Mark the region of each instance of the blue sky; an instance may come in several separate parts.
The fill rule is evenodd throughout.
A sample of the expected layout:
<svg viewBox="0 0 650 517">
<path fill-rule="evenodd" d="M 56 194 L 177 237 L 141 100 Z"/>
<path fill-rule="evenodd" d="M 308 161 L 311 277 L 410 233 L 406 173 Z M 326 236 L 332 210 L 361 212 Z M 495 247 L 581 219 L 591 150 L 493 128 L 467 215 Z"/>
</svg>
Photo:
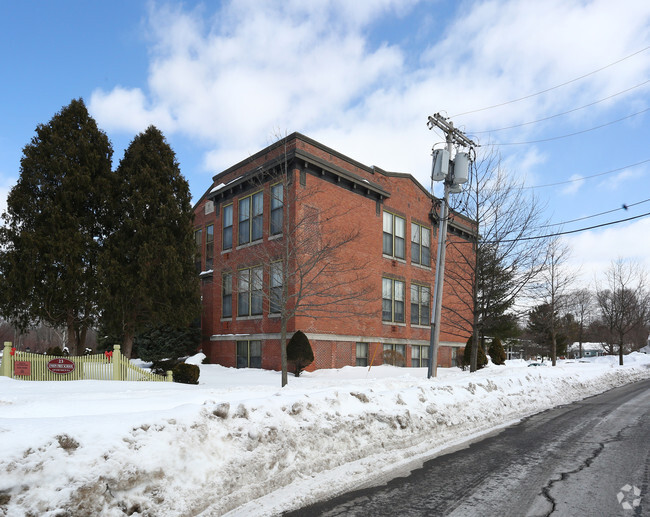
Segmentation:
<svg viewBox="0 0 650 517">
<path fill-rule="evenodd" d="M 37 123 L 45 123 L 73 98 L 83 97 L 91 113 L 113 142 L 115 167 L 132 138 L 153 122 L 165 133 L 176 154 L 196 200 L 210 185 L 212 176 L 274 141 L 277 134 L 301 132 L 368 165 L 410 173 L 428 186 L 431 146 L 441 139 L 425 127 L 428 115 L 445 112 L 457 126 L 484 145 L 495 143 L 509 172 L 525 181 L 548 206 L 548 217 L 555 223 L 615 210 L 608 214 L 565 225 L 565 231 L 650 213 L 650 162 L 633 165 L 650 159 L 650 101 L 650 4 L 645 0 L 542 1 L 330 0 L 266 2 L 243 0 L 235 2 L 25 1 L 0 4 L 0 96 L 0 209 L 4 209 L 7 192 L 18 178 L 22 147 L 31 140 Z M 650 221 L 650 217 L 567 236 L 573 252 L 572 264 L 587 282 L 617 257 L 638 259 L 650 267 Z M 551 188 L 539 186 L 574 180 Z M 514 129 L 484 133 L 512 125 Z M 582 178 L 616 170 L 590 179 Z"/>
</svg>

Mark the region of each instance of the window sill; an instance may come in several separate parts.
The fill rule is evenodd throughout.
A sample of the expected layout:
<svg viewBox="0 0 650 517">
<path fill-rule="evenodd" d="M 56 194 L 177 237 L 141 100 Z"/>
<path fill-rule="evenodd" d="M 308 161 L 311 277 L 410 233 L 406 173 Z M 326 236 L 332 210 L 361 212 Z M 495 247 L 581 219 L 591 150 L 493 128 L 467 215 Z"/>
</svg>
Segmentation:
<svg viewBox="0 0 650 517">
<path fill-rule="evenodd" d="M 431 266 L 423 265 L 417 263 L 413 263 L 413 262 L 410 264 L 414 267 L 425 270 L 429 271 L 433 270 Z"/>
<path fill-rule="evenodd" d="M 283 237 L 283 235 L 281 232 L 280 234 L 272 235 L 268 237 L 268 241 L 275 240 L 279 239 Z"/>
<path fill-rule="evenodd" d="M 406 323 L 395 322 L 391 322 L 382 320 L 382 325 L 393 326 L 405 327 L 407 326 Z"/>
<path fill-rule="evenodd" d="M 235 319 L 238 321 L 244 321 L 257 320 L 261 320 L 263 317 L 263 315 L 254 315 L 252 316 L 239 316 Z"/>
<path fill-rule="evenodd" d="M 248 243 L 238 245 L 235 249 L 238 250 L 247 248 L 258 244 L 263 242 L 263 239 L 259 239 Z"/>
</svg>

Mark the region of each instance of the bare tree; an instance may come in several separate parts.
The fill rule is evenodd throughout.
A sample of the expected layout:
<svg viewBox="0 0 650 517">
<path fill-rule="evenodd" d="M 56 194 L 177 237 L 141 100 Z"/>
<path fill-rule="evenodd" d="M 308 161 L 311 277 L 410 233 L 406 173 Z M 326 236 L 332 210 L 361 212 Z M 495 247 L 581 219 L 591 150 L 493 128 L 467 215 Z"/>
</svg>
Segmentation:
<svg viewBox="0 0 650 517">
<path fill-rule="evenodd" d="M 251 247 L 248 252 L 252 260 L 268 265 L 269 288 L 258 290 L 268 305 L 270 313 L 278 315 L 280 323 L 280 334 L 282 386 L 287 384 L 287 358 L 286 349 L 289 323 L 295 316 L 314 316 L 318 315 L 319 319 L 370 316 L 362 302 L 369 301 L 372 289 L 367 271 L 367 262 L 357 256 L 353 262 L 343 252 L 350 244 L 358 242 L 361 236 L 360 228 L 352 222 L 356 219 L 347 217 L 353 209 L 323 201 L 325 197 L 319 181 L 311 177 L 308 182 L 305 172 L 294 168 L 289 157 L 288 140 L 285 136 L 280 142 L 284 147 L 282 160 L 275 170 L 275 176 L 260 177 L 260 186 L 265 185 L 269 190 L 273 206 L 280 207 L 281 212 L 271 212 L 272 222 L 281 232 L 264 246 Z M 257 277 L 250 280 L 259 286 L 263 285 L 263 272 L 258 272 Z M 249 285 L 241 285 L 247 290 Z"/>
<path fill-rule="evenodd" d="M 477 231 L 477 238 L 468 240 L 452 239 L 446 244 L 453 249 L 447 261 L 453 265 L 445 270 L 445 285 L 455 303 L 444 306 L 448 324 L 459 331 L 472 327 L 472 350 L 470 370 L 475 372 L 479 342 L 489 332 L 494 333 L 504 322 L 504 314 L 516 310 L 516 301 L 544 268 L 546 242 L 542 230 L 543 205 L 503 168 L 499 154 L 492 149 L 475 162 L 461 203 L 454 209 L 471 220 Z"/>
<path fill-rule="evenodd" d="M 646 291 L 646 273 L 639 264 L 619 258 L 611 263 L 606 273 L 606 285 L 602 287 L 597 286 L 597 299 L 603 321 L 611 333 L 611 342 L 617 346 L 619 355 L 619 364 L 623 366 L 623 358 L 625 345 L 631 334 L 640 326 L 645 325 L 648 315 L 648 295 Z"/>
<path fill-rule="evenodd" d="M 593 318 L 594 304 L 594 295 L 589 289 L 583 288 L 569 293 L 569 304 L 571 312 L 574 313 L 577 332 L 576 336 L 579 344 L 579 357 L 583 358 L 583 350 L 582 346 L 585 341 L 588 327 Z"/>
<path fill-rule="evenodd" d="M 569 306 L 568 291 L 573 281 L 574 275 L 567 268 L 567 264 L 570 254 L 569 248 L 556 237 L 548 243 L 546 259 L 546 264 L 540 276 L 540 281 L 537 286 L 543 300 L 549 307 L 548 317 L 545 322 L 551 341 L 551 353 L 552 365 L 556 367 L 557 359 L 557 340 L 559 328 L 562 323 L 559 319 L 564 318 Z"/>
</svg>

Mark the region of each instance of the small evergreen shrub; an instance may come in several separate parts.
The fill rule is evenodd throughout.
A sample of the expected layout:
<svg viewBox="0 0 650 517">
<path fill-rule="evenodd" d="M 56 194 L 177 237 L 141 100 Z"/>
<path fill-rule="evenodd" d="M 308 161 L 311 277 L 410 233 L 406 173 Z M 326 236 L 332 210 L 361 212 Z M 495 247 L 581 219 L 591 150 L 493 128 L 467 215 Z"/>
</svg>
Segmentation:
<svg viewBox="0 0 650 517">
<path fill-rule="evenodd" d="M 46 355 L 53 356 L 62 357 L 64 354 L 62 349 L 58 346 L 47 348 Z"/>
<path fill-rule="evenodd" d="M 496 365 L 504 365 L 506 358 L 506 353 L 503 347 L 501 342 L 498 338 L 494 338 L 491 343 L 488 349 L 488 353 L 492 361 Z"/>
<path fill-rule="evenodd" d="M 198 384 L 198 380 L 200 373 L 199 366 L 185 363 L 179 363 L 172 370 L 173 374 L 173 378 L 174 382 L 189 384 Z"/>
<path fill-rule="evenodd" d="M 470 336 L 466 344 L 463 356 L 463 360 L 466 366 L 470 366 L 471 364 L 472 337 Z M 487 365 L 488 361 L 484 351 L 482 347 L 479 342 L 478 348 L 477 363 L 477 370 L 482 368 Z"/>
<path fill-rule="evenodd" d="M 295 368 L 294 373 L 297 378 L 302 371 L 314 361 L 314 356 L 312 348 L 306 335 L 302 331 L 298 330 L 292 337 L 287 345 L 287 360 L 292 362 Z"/>
</svg>

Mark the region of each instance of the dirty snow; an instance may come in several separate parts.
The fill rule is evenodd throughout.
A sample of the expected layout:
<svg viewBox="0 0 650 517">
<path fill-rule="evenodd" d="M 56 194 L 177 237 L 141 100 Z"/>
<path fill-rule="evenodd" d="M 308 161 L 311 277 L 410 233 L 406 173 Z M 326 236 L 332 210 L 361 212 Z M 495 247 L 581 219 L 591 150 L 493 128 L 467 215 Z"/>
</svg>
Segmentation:
<svg viewBox="0 0 650 517">
<path fill-rule="evenodd" d="M 276 515 L 352 489 L 380 482 L 414 468 L 438 453 L 540 411 L 587 397 L 623 384 L 650 377 L 650 356 L 636 353 L 625 357 L 626 366 L 618 367 L 616 357 L 598 357 L 585 362 L 565 361 L 556 366 L 529 367 L 525 361 L 510 361 L 506 367 L 493 366 L 472 374 L 455 369 L 440 369 L 437 379 L 427 380 L 425 368 L 354 367 L 305 373 L 299 378 L 289 377 L 289 385 L 281 390 L 278 371 L 237 370 L 214 365 L 202 365 L 199 386 L 164 383 L 108 382 L 96 381 L 46 382 L 18 381 L 0 377 L 0 515 L 78 516 L 97 515 L 233 516 Z M 189 359 L 198 365 L 203 355 Z"/>
</svg>

